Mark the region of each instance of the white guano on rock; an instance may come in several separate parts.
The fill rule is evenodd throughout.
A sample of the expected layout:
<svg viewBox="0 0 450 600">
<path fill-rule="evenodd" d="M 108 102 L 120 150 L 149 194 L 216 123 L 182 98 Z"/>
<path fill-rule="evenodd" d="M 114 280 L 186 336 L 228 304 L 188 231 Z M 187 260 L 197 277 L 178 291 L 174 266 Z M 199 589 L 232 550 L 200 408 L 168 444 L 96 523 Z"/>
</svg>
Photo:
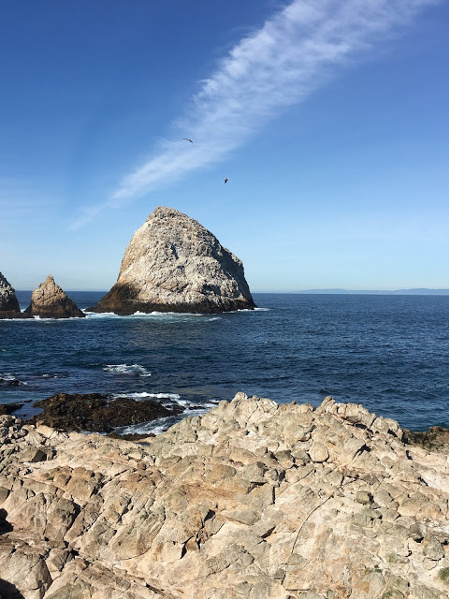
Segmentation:
<svg viewBox="0 0 450 600">
<path fill-rule="evenodd" d="M 213 234 L 193 219 L 174 209 L 160 206 L 156 208 L 146 221 L 134 234 L 125 252 L 117 282 L 95 307 L 88 309 L 97 312 L 112 312 L 125 315 L 137 312 L 190 312 L 209 313 L 249 309 L 253 309 L 255 305 L 246 280 L 242 263 L 235 255 L 221 245 Z"/>
</svg>

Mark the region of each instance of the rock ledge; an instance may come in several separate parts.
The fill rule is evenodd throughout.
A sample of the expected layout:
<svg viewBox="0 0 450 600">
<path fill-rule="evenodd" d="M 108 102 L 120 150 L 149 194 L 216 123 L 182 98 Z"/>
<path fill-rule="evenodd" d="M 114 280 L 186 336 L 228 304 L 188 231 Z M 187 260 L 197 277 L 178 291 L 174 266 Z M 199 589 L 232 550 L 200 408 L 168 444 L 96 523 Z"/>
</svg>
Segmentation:
<svg viewBox="0 0 450 600">
<path fill-rule="evenodd" d="M 93 434 L 63 433 L 46 426 L 25 425 L 13 416 L 0 416 L 0 513 L 2 532 L 0 539 L 0 595 L 16 593 L 28 598 L 448 598 L 448 463 L 446 454 L 403 443 L 403 431 L 394 420 L 376 416 L 357 404 L 338 404 L 329 396 L 315 411 L 311 405 L 281 404 L 239 393 L 232 402 L 224 401 L 204 416 L 185 419 L 143 445 Z"/>
</svg>

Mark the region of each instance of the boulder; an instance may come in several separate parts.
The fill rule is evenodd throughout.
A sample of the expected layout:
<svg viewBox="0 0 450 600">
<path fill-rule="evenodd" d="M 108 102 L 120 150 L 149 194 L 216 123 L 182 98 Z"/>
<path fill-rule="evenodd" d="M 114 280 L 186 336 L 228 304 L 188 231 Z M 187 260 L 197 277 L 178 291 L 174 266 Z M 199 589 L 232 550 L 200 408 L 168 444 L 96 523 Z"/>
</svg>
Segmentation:
<svg viewBox="0 0 450 600">
<path fill-rule="evenodd" d="M 146 221 L 134 234 L 125 252 L 117 282 L 95 307 L 88 309 L 97 312 L 112 312 L 123 315 L 139 312 L 149 313 L 154 311 L 169 312 L 212 313 L 256 308 L 246 280 L 242 262 L 233 254 L 221 245 L 215 236 L 196 221 L 175 209 L 160 206 L 156 208 Z"/>
<path fill-rule="evenodd" d="M 11 318 L 19 318 L 23 317 L 14 289 L 0 271 L 0 319 Z"/>
<path fill-rule="evenodd" d="M 24 312 L 29 316 L 37 316 L 47 318 L 59 318 L 82 317 L 86 316 L 67 295 L 60 286 L 56 284 L 52 275 L 49 275 L 46 280 L 42 283 L 32 292 L 31 303 Z"/>
</svg>

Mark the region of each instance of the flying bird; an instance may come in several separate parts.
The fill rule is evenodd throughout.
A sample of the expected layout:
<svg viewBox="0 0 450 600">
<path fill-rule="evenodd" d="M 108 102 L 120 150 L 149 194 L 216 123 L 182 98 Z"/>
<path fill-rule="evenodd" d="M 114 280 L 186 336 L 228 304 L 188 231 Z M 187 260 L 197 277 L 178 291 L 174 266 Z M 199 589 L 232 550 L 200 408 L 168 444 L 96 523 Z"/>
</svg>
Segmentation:
<svg viewBox="0 0 450 600">
<path fill-rule="evenodd" d="M 228 182 L 228 178 L 225 178 L 223 179 L 225 184 Z"/>
<path fill-rule="evenodd" d="M 189 138 L 183 138 L 183 140 L 185 140 L 191 143 L 193 143 L 193 140 Z"/>
</svg>

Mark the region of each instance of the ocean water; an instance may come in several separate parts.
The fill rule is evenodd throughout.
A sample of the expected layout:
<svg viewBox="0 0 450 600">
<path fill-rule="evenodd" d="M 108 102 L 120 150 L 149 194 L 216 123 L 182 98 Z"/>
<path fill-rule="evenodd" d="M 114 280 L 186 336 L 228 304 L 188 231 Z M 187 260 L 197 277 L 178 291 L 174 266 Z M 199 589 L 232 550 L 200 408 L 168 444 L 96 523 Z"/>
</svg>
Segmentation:
<svg viewBox="0 0 450 600">
<path fill-rule="evenodd" d="M 277 402 L 309 402 L 316 406 L 329 394 L 338 401 L 361 403 L 371 411 L 398 420 L 401 426 L 421 431 L 432 425 L 448 426 L 448 296 L 253 294 L 259 309 L 218 315 L 138 314 L 126 317 L 90 313 L 86 319 L 53 320 L 49 319 L 0 320 L 0 403 L 23 402 L 24 406 L 17 414 L 25 417 L 38 412 L 31 404 L 59 392 L 74 393 L 97 392 L 131 396 L 141 400 L 153 398 L 167 405 L 180 404 L 185 410 L 182 416 L 201 414 L 223 399 L 231 400 L 238 391 L 270 398 Z M 104 292 L 69 292 L 70 296 L 82 310 L 95 304 Z M 127 432 L 160 432 L 173 423 L 173 418 L 122 429 Z M 22 309 L 28 305 L 31 292 L 17 292 Z M 16 379 L 19 385 L 10 385 Z"/>
</svg>

